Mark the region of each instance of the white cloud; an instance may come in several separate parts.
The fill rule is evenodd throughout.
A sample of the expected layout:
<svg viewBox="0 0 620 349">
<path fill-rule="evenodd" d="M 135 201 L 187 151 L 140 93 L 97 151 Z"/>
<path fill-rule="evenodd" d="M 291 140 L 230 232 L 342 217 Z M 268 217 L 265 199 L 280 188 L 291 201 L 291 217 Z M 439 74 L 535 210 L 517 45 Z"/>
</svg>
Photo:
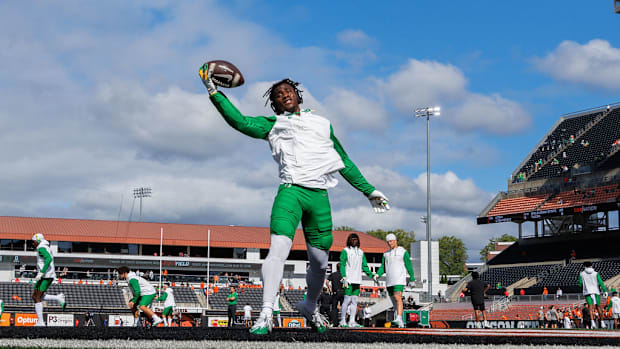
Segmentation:
<svg viewBox="0 0 620 349">
<path fill-rule="evenodd" d="M 496 93 L 489 96 L 477 94 L 470 94 L 465 99 L 458 107 L 451 108 L 444 112 L 443 117 L 447 119 L 459 129 L 469 131 L 482 129 L 495 134 L 512 134 L 526 129 L 530 127 L 532 122 L 531 117 L 527 111 L 517 103 L 502 97 Z"/>
<path fill-rule="evenodd" d="M 573 41 L 564 41 L 544 58 L 538 58 L 534 60 L 535 66 L 540 70 L 548 74 L 558 81 L 563 81 L 572 83 L 588 85 L 594 87 L 610 89 L 620 89 L 620 49 L 611 46 L 608 41 L 599 39 L 594 39 L 583 45 Z"/>
<path fill-rule="evenodd" d="M 337 38 L 340 43 L 347 46 L 356 47 L 365 47 L 372 44 L 373 40 L 364 32 L 360 30 L 347 29 L 347 30 L 342 31 L 337 34 Z"/>
<path fill-rule="evenodd" d="M 397 108 L 403 112 L 411 114 L 416 107 L 435 105 L 444 102 L 450 102 L 462 98 L 465 94 L 465 90 L 467 83 L 465 76 L 458 68 L 454 66 L 433 61 L 423 61 L 410 59 L 407 65 L 397 72 L 389 76 L 385 84 L 386 92 Z"/>
<path fill-rule="evenodd" d="M 343 89 L 336 89 L 328 96 L 324 102 L 329 113 L 329 118 L 335 124 L 342 125 L 349 129 L 364 129 L 369 130 L 384 129 L 388 124 L 388 114 L 380 102 L 363 97 L 349 90 Z"/>
<path fill-rule="evenodd" d="M 480 130 L 498 134 L 508 134 L 522 131 L 531 125 L 531 118 L 527 111 L 517 103 L 505 98 L 498 94 L 492 94 L 488 96 L 467 91 L 467 80 L 461 70 L 454 66 L 433 61 L 422 61 L 411 59 L 404 68 L 388 77 L 386 82 L 379 81 L 379 85 L 385 85 L 386 95 L 398 109 L 411 115 L 416 107 L 440 105 L 444 107 L 442 119 L 448 122 L 454 127 L 461 131 L 476 131 Z"/>
</svg>

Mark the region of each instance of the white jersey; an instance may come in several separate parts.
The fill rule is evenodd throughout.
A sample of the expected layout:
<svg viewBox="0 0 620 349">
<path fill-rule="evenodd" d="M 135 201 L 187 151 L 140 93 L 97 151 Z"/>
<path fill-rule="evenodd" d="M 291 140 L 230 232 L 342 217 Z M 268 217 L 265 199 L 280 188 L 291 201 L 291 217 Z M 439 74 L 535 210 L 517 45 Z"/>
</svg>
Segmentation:
<svg viewBox="0 0 620 349">
<path fill-rule="evenodd" d="M 384 253 L 383 255 L 385 266 L 385 271 L 387 280 L 386 283 L 387 286 L 402 285 L 406 285 L 408 272 L 405 266 L 405 262 L 404 257 L 407 252 L 403 247 L 399 246 L 395 249 L 391 249 Z"/>
<path fill-rule="evenodd" d="M 40 255 L 39 250 L 43 249 L 43 250 L 47 251 L 52 259 L 47 270 L 43 274 L 42 278 L 56 279 L 55 268 L 54 264 L 53 255 L 47 240 L 42 240 L 38 245 L 36 249 L 37 251 L 37 269 L 40 273 L 45 264 L 45 259 Z"/>
<path fill-rule="evenodd" d="M 326 118 L 313 114 L 311 110 L 306 109 L 297 114 L 288 113 L 276 116 L 276 121 L 267 137 L 272 151 L 272 156 L 279 166 L 281 183 L 291 183 L 310 188 L 328 189 L 336 186 L 338 182 L 334 174 L 345 167 L 344 163 L 335 149 L 331 136 L 331 123 Z"/>
<path fill-rule="evenodd" d="M 244 314 L 244 318 L 247 319 L 251 319 L 251 317 L 252 307 L 249 305 L 245 305 L 243 308 Z"/>
<path fill-rule="evenodd" d="M 151 295 L 156 294 L 156 291 L 154 287 L 147 281 L 143 278 L 139 276 L 137 276 L 135 272 L 129 272 L 127 275 L 127 281 L 128 283 L 133 279 L 137 280 L 139 284 L 140 292 L 141 295 Z"/>
<path fill-rule="evenodd" d="M 567 315 L 565 315 L 563 320 L 564 324 L 564 328 L 569 329 L 571 328 L 571 320 L 569 316 Z"/>
<path fill-rule="evenodd" d="M 354 284 L 361 284 L 362 278 L 362 268 L 364 253 L 360 248 L 356 247 L 346 247 L 342 250 L 346 253 L 347 260 L 345 266 L 345 274 L 347 279 L 349 283 Z"/>
<path fill-rule="evenodd" d="M 168 287 L 165 291 L 165 292 L 167 295 L 166 299 L 164 301 L 164 308 L 171 307 L 175 307 L 176 305 L 175 299 L 173 291 L 174 290 L 170 287 Z"/>
<path fill-rule="evenodd" d="M 594 271 L 590 266 L 580 273 L 581 281 L 582 279 L 583 295 L 590 295 L 592 294 L 599 295 L 600 293 L 598 281 L 599 276 L 598 272 Z"/>
<path fill-rule="evenodd" d="M 620 314 L 620 297 L 616 296 L 615 296 L 611 298 L 612 310 L 612 314 Z"/>
</svg>

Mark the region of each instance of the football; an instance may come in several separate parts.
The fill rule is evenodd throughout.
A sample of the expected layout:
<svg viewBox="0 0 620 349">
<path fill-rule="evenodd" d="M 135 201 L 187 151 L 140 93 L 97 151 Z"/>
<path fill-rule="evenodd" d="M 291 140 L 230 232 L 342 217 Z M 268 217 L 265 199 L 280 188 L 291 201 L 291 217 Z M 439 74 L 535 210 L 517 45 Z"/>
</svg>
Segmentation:
<svg viewBox="0 0 620 349">
<path fill-rule="evenodd" d="M 240 86 L 244 83 L 244 79 L 240 71 L 236 66 L 229 62 L 222 60 L 214 60 L 208 62 L 208 71 L 211 72 L 211 78 L 214 83 L 219 86 L 227 88 L 231 88 Z"/>
</svg>

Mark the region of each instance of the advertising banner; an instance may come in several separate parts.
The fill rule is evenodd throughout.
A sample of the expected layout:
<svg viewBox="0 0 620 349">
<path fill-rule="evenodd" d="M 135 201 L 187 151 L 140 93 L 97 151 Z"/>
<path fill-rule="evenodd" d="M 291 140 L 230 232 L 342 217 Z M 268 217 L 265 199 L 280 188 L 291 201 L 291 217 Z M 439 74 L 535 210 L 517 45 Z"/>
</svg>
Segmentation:
<svg viewBox="0 0 620 349">
<path fill-rule="evenodd" d="M 133 315 L 126 315 L 110 314 L 108 317 L 108 326 L 111 327 L 129 327 L 133 326 L 134 320 L 134 319 Z"/>
<path fill-rule="evenodd" d="M 305 327 L 304 320 L 303 318 L 283 318 L 283 327 L 288 328 L 298 328 Z"/>
<path fill-rule="evenodd" d="M 37 315 L 32 313 L 16 313 L 15 316 L 15 326 L 28 327 L 34 326 L 38 321 Z"/>
<path fill-rule="evenodd" d="M 9 313 L 3 313 L 0 318 L 0 327 L 10 326 L 10 318 L 11 314 Z"/>
<path fill-rule="evenodd" d="M 227 327 L 228 325 L 228 318 L 226 317 L 208 317 L 208 327 Z"/>
<path fill-rule="evenodd" d="M 74 325 L 73 320 L 74 322 L 74 315 L 72 314 L 48 314 L 47 317 L 47 326 L 66 326 L 73 327 Z"/>
</svg>

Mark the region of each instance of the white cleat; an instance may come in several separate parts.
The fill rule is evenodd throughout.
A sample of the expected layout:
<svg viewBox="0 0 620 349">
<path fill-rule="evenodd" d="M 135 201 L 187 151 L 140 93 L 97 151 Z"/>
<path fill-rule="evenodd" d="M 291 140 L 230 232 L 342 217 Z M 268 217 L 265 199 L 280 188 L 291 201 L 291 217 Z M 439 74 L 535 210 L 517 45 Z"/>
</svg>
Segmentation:
<svg viewBox="0 0 620 349">
<path fill-rule="evenodd" d="M 63 293 L 59 293 L 58 296 L 59 302 L 62 309 L 65 310 L 66 306 L 66 299 L 64 294 Z"/>
<path fill-rule="evenodd" d="M 152 321 L 152 327 L 156 327 L 160 324 L 164 322 L 163 319 L 159 318 L 158 318 Z"/>
<path fill-rule="evenodd" d="M 397 316 L 392 322 L 396 327 L 400 328 L 404 328 L 405 326 L 404 322 L 403 322 L 402 318 Z"/>
<path fill-rule="evenodd" d="M 349 328 L 356 328 L 363 327 L 362 325 L 354 321 L 353 322 L 349 322 L 348 325 Z"/>
<path fill-rule="evenodd" d="M 266 335 L 271 332 L 273 327 L 273 323 L 272 316 L 261 312 L 259 317 L 251 328 L 249 332 L 255 335 Z"/>
</svg>

